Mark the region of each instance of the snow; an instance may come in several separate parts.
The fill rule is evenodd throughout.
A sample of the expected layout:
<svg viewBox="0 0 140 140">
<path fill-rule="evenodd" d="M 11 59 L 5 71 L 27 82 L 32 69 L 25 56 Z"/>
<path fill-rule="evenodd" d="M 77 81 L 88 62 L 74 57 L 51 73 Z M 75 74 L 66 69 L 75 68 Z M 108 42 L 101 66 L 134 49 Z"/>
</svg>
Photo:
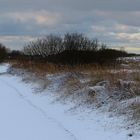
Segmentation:
<svg viewBox="0 0 140 140">
<path fill-rule="evenodd" d="M 0 73 L 2 73 L 6 72 L 9 66 L 9 64 L 4 63 L 0 65 Z"/>
<path fill-rule="evenodd" d="M 59 140 L 66 139 L 71 140 L 75 139 L 68 131 L 60 126 L 56 123 L 50 118 L 43 115 L 43 112 L 36 108 L 37 107 L 24 98 L 16 88 L 18 85 L 17 81 L 13 81 L 16 79 L 11 79 L 11 81 L 7 82 L 9 77 L 5 76 L 4 77 L 0 77 L 0 108 L 1 112 L 0 119 L 0 139 L 3 140 L 52 140 L 61 139 Z M 24 92 L 24 85 L 21 90 L 22 91 Z M 11 82 L 15 86 L 12 86 L 10 83 Z M 4 69 L 1 71 L 4 72 Z"/>
<path fill-rule="evenodd" d="M 117 59 L 123 61 L 128 62 L 140 62 L 140 56 L 135 56 L 137 57 L 123 57 Z"/>
<path fill-rule="evenodd" d="M 34 85 L 27 83 L 23 83 L 19 77 L 14 76 L 7 74 L 5 74 L 7 69 L 10 65 L 4 64 L 0 67 L 0 109 L 1 113 L 0 118 L 0 139 L 3 140 L 94 140 L 92 139 L 99 140 L 139 140 L 140 136 L 136 134 L 135 129 L 131 130 L 131 129 L 127 130 L 123 127 L 126 123 L 124 118 L 120 117 L 110 117 L 109 113 L 105 113 L 101 112 L 101 111 L 81 108 L 79 106 L 79 110 L 71 111 L 69 110 L 73 107 L 73 103 L 63 104 L 55 101 L 55 99 L 52 95 L 51 90 L 46 90 L 42 92 L 44 93 L 38 94 L 33 94 L 33 89 Z M 98 86 L 96 86 L 96 90 L 101 88 Z M 134 135 L 131 137 L 127 136 L 130 134 Z"/>
</svg>

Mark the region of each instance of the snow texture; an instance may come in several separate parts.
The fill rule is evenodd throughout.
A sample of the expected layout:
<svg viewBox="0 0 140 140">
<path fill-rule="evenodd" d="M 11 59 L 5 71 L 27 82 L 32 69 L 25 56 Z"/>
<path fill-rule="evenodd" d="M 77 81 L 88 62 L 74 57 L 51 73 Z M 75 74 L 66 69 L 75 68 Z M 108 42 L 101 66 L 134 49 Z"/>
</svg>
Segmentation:
<svg viewBox="0 0 140 140">
<path fill-rule="evenodd" d="M 0 109 L 1 113 L 0 118 L 0 139 L 3 140 L 139 140 L 140 138 L 139 134 L 135 134 L 135 129 L 131 130 L 127 130 L 122 126 L 126 123 L 124 119 L 120 117 L 109 117 L 109 113 L 103 113 L 97 110 L 93 110 L 87 109 L 83 111 L 82 108 L 78 111 L 72 112 L 68 110 L 72 107 L 72 104 L 65 104 L 54 102 L 53 96 L 51 96 L 51 90 L 45 90 L 43 94 L 33 94 L 33 84 L 25 83 L 21 81 L 20 77 L 13 76 L 5 73 L 8 68 L 10 66 L 4 63 L 0 68 Z M 98 91 L 102 88 L 100 86 L 96 86 L 96 89 L 94 86 L 94 90 Z"/>
</svg>

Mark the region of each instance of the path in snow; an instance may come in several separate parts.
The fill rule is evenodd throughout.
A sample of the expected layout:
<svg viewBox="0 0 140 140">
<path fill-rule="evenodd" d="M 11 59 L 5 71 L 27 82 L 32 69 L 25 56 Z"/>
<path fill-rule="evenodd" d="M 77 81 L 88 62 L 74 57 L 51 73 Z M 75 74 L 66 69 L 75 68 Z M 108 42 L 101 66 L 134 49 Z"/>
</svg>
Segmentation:
<svg viewBox="0 0 140 140">
<path fill-rule="evenodd" d="M 77 139 L 71 133 L 60 124 L 56 122 L 51 118 L 47 117 L 46 113 L 42 110 L 33 104 L 28 100 L 24 98 L 16 88 L 11 86 L 10 84 L 1 79 L 0 80 L 0 109 L 1 113 L 0 118 L 0 139 L 3 140 L 53 140 L 61 140 L 65 139 L 69 140 L 73 140 Z"/>
</svg>

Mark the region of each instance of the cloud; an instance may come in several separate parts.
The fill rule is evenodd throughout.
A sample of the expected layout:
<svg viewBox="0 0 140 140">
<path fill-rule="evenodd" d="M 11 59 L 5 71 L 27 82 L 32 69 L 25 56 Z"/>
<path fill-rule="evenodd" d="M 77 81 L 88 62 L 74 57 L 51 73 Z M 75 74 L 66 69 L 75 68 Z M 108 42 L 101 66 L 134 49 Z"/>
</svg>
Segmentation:
<svg viewBox="0 0 140 140">
<path fill-rule="evenodd" d="M 140 34 L 139 35 L 140 29 L 140 0 L 11 0 L 13 1 L 5 0 L 0 0 L 0 34 L 2 38 L 8 36 L 13 36 L 13 43 L 17 41 L 20 37 L 38 36 L 51 33 L 59 34 L 63 34 L 67 32 L 80 32 L 94 38 L 99 38 L 101 41 L 113 46 L 117 45 L 122 46 L 126 45 L 139 46 Z M 9 47 L 11 42 L 7 43 L 4 41 Z M 26 42 L 23 38 L 22 40 Z M 22 42 L 18 44 L 23 44 Z M 19 38 L 16 37 L 19 36 Z M 11 45 L 13 47 L 14 45 Z"/>
<path fill-rule="evenodd" d="M 46 29 L 48 28 L 52 28 L 57 24 L 59 23 L 59 19 L 61 18 L 59 14 L 57 13 L 51 13 L 45 10 L 40 10 L 38 11 L 14 12 L 7 12 L 3 14 L 1 12 L 0 17 L 0 35 L 39 35 L 45 30 L 47 33 Z"/>
<path fill-rule="evenodd" d="M 51 13 L 45 10 L 41 10 L 39 11 L 35 11 L 21 12 L 7 13 L 3 16 L 7 17 L 12 18 L 12 19 L 22 23 L 32 22 L 36 22 L 34 23 L 41 26 L 46 26 L 53 25 L 57 23 L 60 17 L 60 15 L 56 13 Z"/>
<path fill-rule="evenodd" d="M 1 42 L 7 46 L 8 48 L 13 49 L 21 50 L 25 44 L 36 39 L 36 37 L 30 36 L 15 36 L 11 35 L 13 36 L 0 36 L 0 42 Z"/>
</svg>

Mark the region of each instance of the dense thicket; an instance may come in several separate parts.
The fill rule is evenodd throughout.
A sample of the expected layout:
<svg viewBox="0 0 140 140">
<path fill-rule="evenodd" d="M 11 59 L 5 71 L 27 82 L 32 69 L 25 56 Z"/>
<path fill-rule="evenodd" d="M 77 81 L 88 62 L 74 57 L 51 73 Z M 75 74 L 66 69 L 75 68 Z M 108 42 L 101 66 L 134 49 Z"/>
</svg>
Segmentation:
<svg viewBox="0 0 140 140">
<path fill-rule="evenodd" d="M 37 56 L 46 57 L 50 55 L 58 54 L 64 51 L 96 51 L 99 46 L 98 41 L 95 39 L 90 39 L 81 34 L 74 33 L 70 34 L 69 33 L 62 37 L 54 35 L 49 35 L 45 37 L 29 43 L 29 44 L 25 46 L 23 51 L 24 53 L 25 54 L 31 56 Z"/>
<path fill-rule="evenodd" d="M 98 63 L 102 64 L 105 63 L 109 63 L 115 61 L 117 57 L 126 56 L 127 56 L 127 53 L 123 51 L 108 49 L 105 44 L 103 44 L 99 43 L 97 39 L 90 39 L 82 34 L 74 33 L 68 33 L 64 35 L 64 37 L 53 35 L 49 35 L 32 42 L 25 46 L 23 50 L 24 56 L 33 60 L 38 60 L 42 59 L 46 61 L 57 63 L 68 64 L 75 64 L 94 63 Z"/>
</svg>

